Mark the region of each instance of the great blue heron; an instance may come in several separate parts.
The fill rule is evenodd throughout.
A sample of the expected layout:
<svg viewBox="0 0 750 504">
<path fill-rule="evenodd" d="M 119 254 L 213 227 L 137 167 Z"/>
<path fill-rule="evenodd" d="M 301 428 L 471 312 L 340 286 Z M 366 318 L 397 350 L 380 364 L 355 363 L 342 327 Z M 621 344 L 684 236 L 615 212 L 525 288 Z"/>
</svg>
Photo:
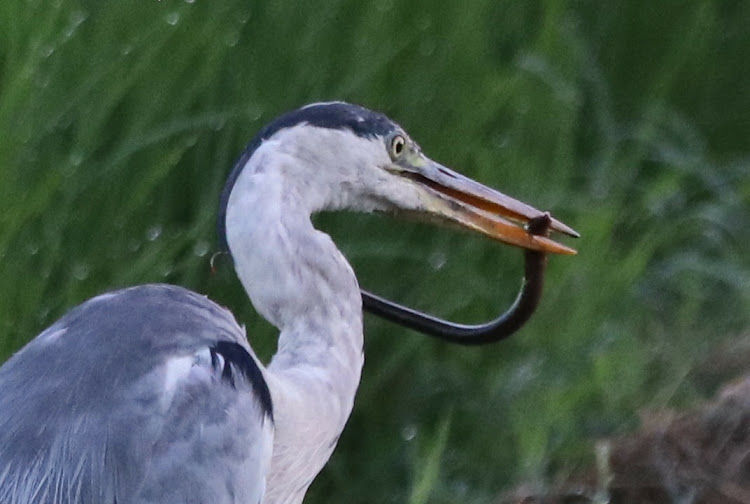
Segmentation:
<svg viewBox="0 0 750 504">
<path fill-rule="evenodd" d="M 379 113 L 341 102 L 313 104 L 280 116 L 260 131 L 236 164 L 221 196 L 219 236 L 230 252 L 237 273 L 256 310 L 279 329 L 278 350 L 267 368 L 259 362 L 231 313 L 204 297 L 173 285 L 146 285 L 102 294 L 73 309 L 11 357 L 0 369 L 0 504 L 260 503 L 300 503 L 314 478 L 328 460 L 350 414 L 363 363 L 362 297 L 352 269 L 328 236 L 312 227 L 310 215 L 320 210 L 402 211 L 452 223 L 521 247 L 547 253 L 572 253 L 571 249 L 510 223 L 500 215 L 523 223 L 543 216 L 549 228 L 575 236 L 574 230 L 532 208 L 466 178 L 428 159 L 398 125 Z"/>
</svg>

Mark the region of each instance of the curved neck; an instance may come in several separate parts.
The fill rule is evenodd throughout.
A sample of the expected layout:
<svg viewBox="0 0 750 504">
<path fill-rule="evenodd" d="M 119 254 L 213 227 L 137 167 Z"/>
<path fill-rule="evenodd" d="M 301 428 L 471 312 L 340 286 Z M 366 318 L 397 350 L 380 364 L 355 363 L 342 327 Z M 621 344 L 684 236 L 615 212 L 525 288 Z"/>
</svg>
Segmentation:
<svg viewBox="0 0 750 504">
<path fill-rule="evenodd" d="M 308 338 L 301 328 L 311 329 L 306 334 L 321 332 L 313 339 L 326 338 L 326 328 L 320 326 L 351 319 L 361 320 L 361 302 L 357 280 L 350 266 L 328 235 L 315 229 L 310 220 L 310 213 L 317 209 L 307 198 L 308 187 L 298 187 L 297 179 L 283 175 L 283 170 L 268 168 L 262 165 L 247 167 L 237 180 L 227 211 L 227 238 L 237 273 L 257 311 L 282 332 L 295 332 L 299 337 Z"/>
<path fill-rule="evenodd" d="M 283 171 L 264 165 L 262 157 L 252 160 L 237 180 L 227 210 L 227 239 L 238 275 L 257 311 L 280 330 L 278 349 L 267 369 L 266 377 L 274 404 L 275 434 L 272 460 L 264 503 L 300 503 L 309 485 L 328 459 L 351 411 L 363 364 L 363 336 L 361 295 L 354 272 L 329 236 L 315 229 L 310 220 L 311 204 L 304 200 L 305 188 L 295 186 L 296 179 L 284 176 Z"/>
</svg>

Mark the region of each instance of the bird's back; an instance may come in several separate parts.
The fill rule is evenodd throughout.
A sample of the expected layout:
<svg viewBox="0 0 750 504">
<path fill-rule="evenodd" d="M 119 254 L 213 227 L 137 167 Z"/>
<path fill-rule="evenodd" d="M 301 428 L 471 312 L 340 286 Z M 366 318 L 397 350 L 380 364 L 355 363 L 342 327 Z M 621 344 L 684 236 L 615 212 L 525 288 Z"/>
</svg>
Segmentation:
<svg viewBox="0 0 750 504">
<path fill-rule="evenodd" d="M 163 285 L 148 285 L 105 294 L 78 306 L 38 336 L 0 368 L 0 501 L 4 504 L 255 503 L 261 500 L 272 440 L 272 409 L 270 396 L 261 371 L 247 345 L 244 333 L 227 311 L 203 297 L 181 288 Z"/>
</svg>

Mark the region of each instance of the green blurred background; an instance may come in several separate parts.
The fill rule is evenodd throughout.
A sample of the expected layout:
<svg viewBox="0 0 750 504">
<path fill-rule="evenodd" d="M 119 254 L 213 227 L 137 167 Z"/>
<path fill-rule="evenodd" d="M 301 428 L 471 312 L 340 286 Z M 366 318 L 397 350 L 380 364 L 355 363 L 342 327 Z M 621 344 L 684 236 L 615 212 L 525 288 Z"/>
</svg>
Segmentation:
<svg viewBox="0 0 750 504">
<path fill-rule="evenodd" d="M 578 257 L 552 257 L 544 300 L 534 319 L 512 340 L 487 348 L 455 348 L 370 317 L 366 318 L 366 366 L 354 413 L 331 461 L 311 489 L 307 502 L 486 503 L 519 484 L 538 490 L 594 464 L 594 441 L 636 429 L 643 410 L 687 407 L 712 394 L 720 381 L 739 371 L 717 364 L 716 352 L 743 342 L 750 320 L 750 29 L 749 1 L 542 1 L 352 0 L 309 1 L 2 0 L 0 12 L 0 361 L 71 307 L 104 290 L 146 282 L 166 282 L 188 286 L 230 307 L 247 328 L 252 344 L 265 359 L 273 353 L 276 332 L 254 312 L 227 262 L 212 276 L 208 262 L 217 247 L 214 226 L 218 195 L 228 170 L 253 134 L 276 114 L 312 101 L 343 99 L 385 112 L 406 128 L 432 158 L 554 214 L 581 232 Z M 491 319 L 513 299 L 520 277 L 521 253 L 472 236 L 380 216 L 324 215 L 317 219 L 351 260 L 363 286 L 416 307 L 465 323 Z"/>
</svg>

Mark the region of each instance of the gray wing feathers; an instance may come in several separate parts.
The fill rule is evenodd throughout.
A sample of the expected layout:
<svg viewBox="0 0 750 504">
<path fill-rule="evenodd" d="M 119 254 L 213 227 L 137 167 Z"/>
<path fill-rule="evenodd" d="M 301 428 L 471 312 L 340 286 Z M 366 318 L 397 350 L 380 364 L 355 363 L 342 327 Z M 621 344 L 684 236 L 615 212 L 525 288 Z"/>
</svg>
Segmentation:
<svg viewBox="0 0 750 504">
<path fill-rule="evenodd" d="M 135 503 L 256 504 L 262 497 L 273 435 L 271 405 L 261 397 L 266 383 L 245 338 L 230 313 L 205 298 L 184 289 L 161 285 L 149 285 L 102 295 L 74 309 L 12 357 L 0 370 L 0 502 L 6 504 L 125 504 Z M 216 351 L 217 342 L 235 351 L 227 358 Z"/>
</svg>

